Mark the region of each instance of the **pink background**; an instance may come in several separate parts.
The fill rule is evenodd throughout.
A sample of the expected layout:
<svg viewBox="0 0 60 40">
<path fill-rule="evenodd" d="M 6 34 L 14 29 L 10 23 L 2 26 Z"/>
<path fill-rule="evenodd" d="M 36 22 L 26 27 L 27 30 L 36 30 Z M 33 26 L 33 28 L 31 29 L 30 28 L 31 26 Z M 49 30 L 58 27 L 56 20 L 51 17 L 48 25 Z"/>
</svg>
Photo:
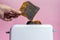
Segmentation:
<svg viewBox="0 0 60 40">
<path fill-rule="evenodd" d="M 40 9 L 37 14 L 34 18 L 34 20 L 39 20 L 43 23 L 41 24 L 52 24 L 54 28 L 56 31 L 55 33 L 54 31 L 54 40 L 60 40 L 60 0 L 28 0 L 30 1 L 34 4 L 40 7 Z M 0 40 L 9 40 L 9 34 L 6 34 L 6 32 L 10 30 L 11 26 L 15 24 L 25 24 L 28 20 L 28 19 L 22 16 L 19 17 L 9 22 L 4 21 L 0 19 Z M 19 10 L 20 7 L 24 1 L 28 1 L 26 0 L 0 0 L 0 3 L 2 3 L 10 6 L 16 9 L 17 10 Z"/>
</svg>

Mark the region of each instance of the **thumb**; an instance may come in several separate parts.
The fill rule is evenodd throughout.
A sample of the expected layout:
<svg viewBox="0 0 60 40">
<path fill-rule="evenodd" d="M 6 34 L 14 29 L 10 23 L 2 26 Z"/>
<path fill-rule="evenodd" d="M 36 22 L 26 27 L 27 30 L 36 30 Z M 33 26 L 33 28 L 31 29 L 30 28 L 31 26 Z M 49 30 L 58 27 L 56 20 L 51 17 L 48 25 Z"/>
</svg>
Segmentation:
<svg viewBox="0 0 60 40">
<path fill-rule="evenodd" d="M 17 14 L 21 15 L 21 11 L 17 10 L 16 10 L 12 8 L 12 11 Z"/>
</svg>

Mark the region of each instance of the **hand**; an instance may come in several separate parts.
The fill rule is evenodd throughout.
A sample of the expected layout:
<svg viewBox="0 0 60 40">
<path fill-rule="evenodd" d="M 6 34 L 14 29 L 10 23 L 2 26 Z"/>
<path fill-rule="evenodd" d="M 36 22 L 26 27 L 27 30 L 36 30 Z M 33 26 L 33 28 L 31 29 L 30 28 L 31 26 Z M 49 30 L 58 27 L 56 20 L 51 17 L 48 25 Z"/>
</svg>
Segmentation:
<svg viewBox="0 0 60 40">
<path fill-rule="evenodd" d="M 16 17 L 20 16 L 20 14 L 21 12 L 14 9 L 6 5 L 2 4 L 0 4 L 0 18 L 6 21 L 10 21 L 14 18 L 18 18 Z"/>
</svg>

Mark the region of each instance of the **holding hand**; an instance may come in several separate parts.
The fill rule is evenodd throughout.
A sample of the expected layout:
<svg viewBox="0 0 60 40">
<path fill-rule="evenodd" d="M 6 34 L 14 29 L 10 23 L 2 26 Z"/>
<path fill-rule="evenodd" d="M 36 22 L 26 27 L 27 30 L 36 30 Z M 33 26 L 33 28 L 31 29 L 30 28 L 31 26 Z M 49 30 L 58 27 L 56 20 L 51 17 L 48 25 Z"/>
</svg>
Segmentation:
<svg viewBox="0 0 60 40">
<path fill-rule="evenodd" d="M 0 19 L 2 19 L 6 21 L 10 21 L 14 18 L 18 18 L 16 17 L 20 16 L 20 14 L 21 12 L 14 9 L 6 5 L 0 4 Z"/>
</svg>

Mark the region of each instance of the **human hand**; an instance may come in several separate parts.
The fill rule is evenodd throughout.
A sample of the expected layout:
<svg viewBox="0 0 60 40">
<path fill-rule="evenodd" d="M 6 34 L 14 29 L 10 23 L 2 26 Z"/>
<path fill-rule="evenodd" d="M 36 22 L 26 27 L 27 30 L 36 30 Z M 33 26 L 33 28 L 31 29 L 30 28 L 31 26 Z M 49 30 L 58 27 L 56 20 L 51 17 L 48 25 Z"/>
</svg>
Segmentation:
<svg viewBox="0 0 60 40">
<path fill-rule="evenodd" d="M 6 5 L 2 4 L 0 4 L 0 19 L 2 19 L 6 21 L 10 21 L 14 18 L 18 18 L 16 17 L 20 16 L 20 14 L 21 12 L 14 9 Z"/>
</svg>

